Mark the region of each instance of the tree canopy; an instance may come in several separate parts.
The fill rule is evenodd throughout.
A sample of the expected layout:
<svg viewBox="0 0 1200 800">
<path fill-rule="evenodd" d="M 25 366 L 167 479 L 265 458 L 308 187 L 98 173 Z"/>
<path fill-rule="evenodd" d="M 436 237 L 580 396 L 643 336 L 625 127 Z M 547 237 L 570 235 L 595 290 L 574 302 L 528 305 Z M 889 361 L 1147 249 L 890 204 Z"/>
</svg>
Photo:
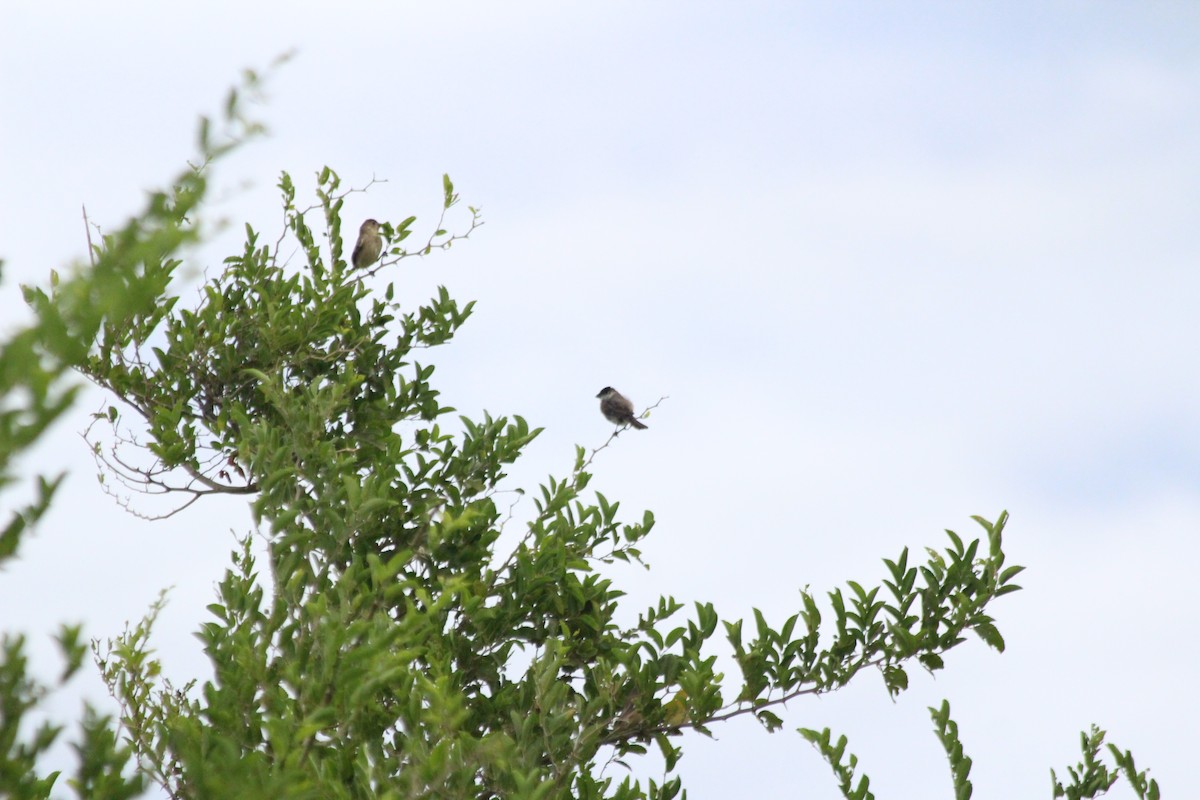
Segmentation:
<svg viewBox="0 0 1200 800">
<path fill-rule="evenodd" d="M 379 262 L 353 264 L 341 214 L 349 190 L 328 166 L 318 172 L 315 203 L 304 205 L 287 173 L 279 179 L 284 228 L 267 236 L 246 225 L 244 246 L 208 278 L 191 308 L 177 294 L 180 248 L 204 236 L 198 220 L 212 163 L 254 131 L 232 96 L 220 144 L 202 125 L 200 167 L 187 170 L 124 228 L 95 243 L 90 266 L 26 293 L 37 320 L 4 343 L 0 361 L 0 476 L 10 483 L 12 459 L 67 411 L 77 390 L 68 375 L 76 369 L 115 398 L 88 430 L 110 481 L 177 500 L 180 512 L 211 494 L 245 494 L 268 546 L 259 554 L 248 533 L 235 550 L 198 636 L 215 674 L 203 683 L 165 676 L 150 647 L 158 605 L 131 631 L 91 649 L 121 712 L 116 720 L 88 711 L 79 745 L 80 767 L 71 784 L 80 797 L 134 797 L 155 784 L 173 798 L 297 797 L 670 798 L 681 795 L 682 731 L 710 733 L 731 717 L 754 716 L 768 732 L 786 727 L 779 707 L 798 698 L 836 691 L 864 673 L 879 674 L 892 696 L 906 690 L 911 669 L 941 670 L 945 653 L 974 636 L 1000 652 L 1005 646 L 991 604 L 1019 587 L 1002 546 L 1007 517 L 979 518 L 975 537 L 948 532 L 942 549 L 885 558 L 882 577 L 800 594 L 795 613 L 781 620 L 728 618 L 707 602 L 686 606 L 667 594 L 623 628 L 616 620 L 623 594 L 609 565 L 643 560 L 639 545 L 656 527 L 650 511 L 627 519 L 617 501 L 589 489 L 595 452 L 579 446 L 574 462 L 533 491 L 530 518 L 518 521 L 500 499 L 507 471 L 541 430 L 516 414 L 458 416 L 436 387 L 436 354 L 472 316 L 473 302 L 461 303 L 444 288 L 425 301 L 399 296 L 389 275 L 403 260 L 431 256 L 470 236 L 483 219 L 443 176 L 439 218 L 424 237 L 415 217 L 380 221 L 385 250 Z M 61 730 L 49 724 L 29 734 L 18 727 L 46 689 L 27 675 L 20 636 L 6 636 L 0 670 L 0 788 L 13 797 L 49 797 L 58 775 L 40 775 L 37 760 Z M 1054 785 L 1054 797 L 1095 797 L 1124 773 L 1140 797 L 1156 798 L 1158 786 L 1094 728 L 1083 736 L 1084 761 Z M 873 797 L 845 740 L 828 730 L 799 730 L 831 767 L 845 797 Z M 971 768 L 946 702 L 930 713 L 949 760 L 955 797 L 969 797 Z M 0 559 L 9 557 L 51 501 L 59 478 L 38 480 L 39 498 L 15 514 L 0 538 Z M 657 752 L 665 767 L 662 780 L 644 782 L 603 769 Z M 59 635 L 70 675 L 86 658 L 81 629 L 66 626 Z M 722 675 L 717 657 L 729 651 L 740 674 Z"/>
</svg>

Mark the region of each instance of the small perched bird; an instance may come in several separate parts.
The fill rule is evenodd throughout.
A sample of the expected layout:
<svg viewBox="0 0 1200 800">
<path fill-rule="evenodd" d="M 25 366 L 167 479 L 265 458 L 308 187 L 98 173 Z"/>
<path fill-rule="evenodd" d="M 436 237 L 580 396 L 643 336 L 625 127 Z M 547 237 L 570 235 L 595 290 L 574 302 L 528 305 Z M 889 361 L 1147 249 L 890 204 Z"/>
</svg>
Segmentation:
<svg viewBox="0 0 1200 800">
<path fill-rule="evenodd" d="M 600 400 L 600 409 L 605 418 L 613 424 L 633 427 L 637 429 L 647 429 L 646 425 L 639 421 L 635 416 L 632 402 L 611 387 L 604 387 L 597 396 Z"/>
<path fill-rule="evenodd" d="M 367 219 L 362 223 L 357 241 L 352 254 L 352 264 L 357 269 L 364 269 L 372 264 L 380 258 L 383 248 L 383 240 L 380 234 L 380 224 L 374 219 Z"/>
</svg>

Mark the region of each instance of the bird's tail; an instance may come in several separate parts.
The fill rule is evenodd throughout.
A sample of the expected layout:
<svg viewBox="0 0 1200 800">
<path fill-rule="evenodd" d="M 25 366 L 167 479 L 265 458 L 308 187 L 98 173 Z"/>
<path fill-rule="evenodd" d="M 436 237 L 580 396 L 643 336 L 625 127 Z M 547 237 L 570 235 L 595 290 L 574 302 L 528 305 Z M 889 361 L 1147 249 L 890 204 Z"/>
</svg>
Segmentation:
<svg viewBox="0 0 1200 800">
<path fill-rule="evenodd" d="M 647 429 L 648 426 L 644 424 L 634 417 L 630 417 L 629 422 L 634 428 L 639 429 Z"/>
</svg>

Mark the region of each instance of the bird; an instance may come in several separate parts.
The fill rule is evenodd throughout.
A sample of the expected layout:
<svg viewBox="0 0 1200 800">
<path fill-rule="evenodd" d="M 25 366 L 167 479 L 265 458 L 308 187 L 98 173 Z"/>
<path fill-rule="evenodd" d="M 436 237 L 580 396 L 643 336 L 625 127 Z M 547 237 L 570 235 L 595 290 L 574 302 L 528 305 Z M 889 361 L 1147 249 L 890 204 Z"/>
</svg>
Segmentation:
<svg viewBox="0 0 1200 800">
<path fill-rule="evenodd" d="M 383 248 L 383 240 L 380 234 L 380 224 L 374 219 L 367 219 L 361 225 L 358 238 L 352 254 L 351 260 L 354 267 L 361 270 L 368 267 L 380 258 Z"/>
<path fill-rule="evenodd" d="M 631 426 L 637 429 L 644 429 L 648 427 L 637 419 L 634 414 L 634 408 L 632 402 L 611 387 L 604 387 L 596 397 L 600 399 L 600 410 L 607 420 L 616 425 Z"/>
</svg>

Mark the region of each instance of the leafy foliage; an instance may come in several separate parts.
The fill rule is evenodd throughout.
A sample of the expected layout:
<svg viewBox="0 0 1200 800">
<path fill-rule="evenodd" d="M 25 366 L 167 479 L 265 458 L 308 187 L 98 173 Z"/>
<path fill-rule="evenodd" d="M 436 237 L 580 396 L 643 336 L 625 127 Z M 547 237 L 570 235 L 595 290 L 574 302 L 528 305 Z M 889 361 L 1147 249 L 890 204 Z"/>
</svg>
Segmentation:
<svg viewBox="0 0 1200 800">
<path fill-rule="evenodd" d="M 345 190 L 333 169 L 318 172 L 315 205 L 300 208 L 291 176 L 280 176 L 284 228 L 272 242 L 248 225 L 244 247 L 203 284 L 193 308 L 168 293 L 179 266 L 178 249 L 199 236 L 196 220 L 206 188 L 204 170 L 191 170 L 127 227 L 101 240 L 92 271 L 28 294 L 38 325 L 5 346 L 0 388 L 26 387 L 32 404 L 0 419 L 0 478 L 14 453 L 37 437 L 74 397 L 61 381 L 72 366 L 115 396 L 134 423 L 114 404 L 89 429 L 97 456 L 127 488 L 178 499 L 177 511 L 213 493 L 246 495 L 267 542 L 265 551 L 239 541 L 198 637 L 214 669 L 211 681 L 172 683 L 149 645 L 161 600 L 142 621 L 93 650 L 104 680 L 121 707 L 119 734 L 102 716 L 85 715 L 75 790 L 82 797 L 132 797 L 150 780 L 174 798 L 302 797 L 671 798 L 682 795 L 680 734 L 751 714 L 770 732 L 783 727 L 778 707 L 799 697 L 836 691 L 866 670 L 878 672 L 890 696 L 905 691 L 912 666 L 934 672 L 970 631 L 999 652 L 1005 648 L 989 604 L 1018 587 L 1003 550 L 1004 513 L 970 541 L 948 530 L 949 546 L 914 564 L 905 548 L 877 585 L 853 581 L 828 593 L 827 609 L 805 590 L 796 611 L 776 627 L 757 609 L 752 620 L 724 619 L 712 605 L 662 597 L 629 628 L 615 622 L 622 595 L 607 565 L 641 561 L 640 544 L 656 524 L 650 511 L 625 521 L 618 502 L 588 490 L 595 453 L 578 447 L 571 470 L 538 487 L 530 517 L 513 536 L 503 536 L 514 515 L 497 504 L 508 469 L 541 431 L 518 416 L 457 417 L 435 386 L 431 350 L 449 343 L 474 310 L 442 289 L 423 303 L 401 296 L 391 275 L 469 235 L 482 223 L 476 208 L 451 232 L 459 198 L 449 177 L 442 177 L 440 216 L 423 242 L 407 249 L 418 218 L 381 223 L 386 249 L 380 262 L 355 267 L 342 233 Z M 20 797 L 46 797 L 57 776 L 36 777 L 36 760 L 59 732 L 51 725 L 21 744 L 16 727 L 44 690 L 27 679 L 20 639 L 6 640 L 0 671 L 0 786 Z M 805 729 L 800 732 L 830 762 L 845 797 L 872 798 L 843 737 Z M 969 767 L 947 705 L 933 712 L 959 797 L 970 796 Z M 614 780 L 603 767 L 647 754 L 654 747 L 666 767 L 661 781 Z M 14 551 L 23 526 L 44 511 L 57 484 L 51 479 L 0 540 L 0 554 Z M 69 674 L 83 659 L 78 629 L 61 633 Z M 741 675 L 731 680 L 718 670 L 721 630 Z M 1118 753 L 1118 766 L 1152 798 L 1158 789 Z M 227 148 L 211 144 L 207 124 L 201 133 L 206 162 Z M 107 425 L 114 433 L 109 447 L 98 436 Z"/>
<path fill-rule="evenodd" d="M 935 732 L 946 751 L 950 766 L 955 796 L 955 800 L 969 800 L 972 794 L 973 786 L 968 778 L 972 764 L 971 759 L 964 755 L 963 748 L 958 735 L 958 725 L 950 716 L 950 707 L 948 701 L 944 701 L 939 709 L 929 708 L 931 716 L 935 724 Z"/>
<path fill-rule="evenodd" d="M 328 167 L 318 174 L 317 205 L 298 210 L 291 177 L 281 178 L 286 231 L 270 246 L 249 226 L 245 248 L 205 285 L 194 311 L 166 307 L 150 327 L 104 331 L 84 370 L 146 420 L 152 464 L 127 472 L 128 482 L 196 497 L 217 492 L 252 494 L 256 517 L 270 530 L 266 586 L 247 540 L 236 553 L 200 637 L 217 674 L 196 693 L 158 681 L 146 644 L 152 617 L 100 654 L 105 677 L 125 708 L 132 740 L 148 771 L 174 795 L 227 795 L 246 785 L 276 794 L 313 786 L 359 795 L 390 786 L 405 795 L 667 797 L 682 789 L 676 777 L 646 786 L 599 777 L 602 764 L 659 749 L 670 774 L 681 756 L 678 734 L 751 713 L 770 731 L 783 725 L 773 708 L 799 696 L 836 690 L 867 668 L 877 668 L 892 695 L 905 689 L 910 662 L 933 671 L 970 630 L 998 650 L 1004 643 L 986 609 L 991 600 L 1017 589 L 1001 548 L 1006 515 L 984 527 L 987 545 L 948 533 L 951 547 L 911 566 L 907 549 L 887 564 L 889 579 L 870 589 L 855 581 L 828 594 L 833 617 L 822 635 L 822 614 L 812 594 L 777 630 L 756 610 L 753 637 L 745 641 L 743 620 L 722 621 L 711 604 L 695 603 L 691 619 L 675 621 L 684 606 L 665 596 L 627 630 L 614 622 L 621 591 L 598 568 L 614 561 L 640 561 L 639 543 L 655 525 L 652 514 L 622 523 L 618 503 L 587 491 L 591 459 L 582 447 L 568 476 L 548 479 L 515 547 L 497 550 L 505 522 L 495 501 L 507 468 L 538 433 L 519 416 L 445 421 L 452 412 L 433 385 L 434 367 L 416 354 L 448 342 L 472 313 L 442 289 L 424 305 L 408 307 L 389 280 L 376 289 L 368 282 L 452 237 L 439 220 L 431 240 L 412 254 L 398 245 L 416 219 L 382 225 L 388 248 L 380 264 L 358 268 L 346 261 L 340 212 L 347 193 Z M 721 628 L 732 645 L 742 678 L 728 689 L 712 639 Z M 211 770 L 212 753 L 236 755 L 237 769 Z M 444 180 L 443 215 L 458 200 L 448 179 Z M 321 237 L 308 220 L 321 219 Z"/>
<path fill-rule="evenodd" d="M 856 785 L 854 781 L 858 761 L 857 756 L 851 754 L 846 758 L 847 737 L 841 735 L 835 744 L 831 740 L 832 735 L 829 729 L 819 730 L 800 728 L 799 733 L 816 748 L 829 764 L 838 780 L 839 789 L 847 800 L 874 800 L 874 796 L 869 790 L 870 780 L 865 775 L 861 777 Z"/>
<path fill-rule="evenodd" d="M 409 796 L 435 795 L 447 786 L 497 798 L 519 792 L 601 794 L 611 787 L 592 770 L 603 759 L 641 753 L 654 741 L 672 770 L 679 756 L 676 734 L 750 712 L 772 731 L 782 723 L 770 708 L 797 696 L 836 690 L 866 667 L 878 667 L 893 694 L 908 684 L 903 664 L 914 658 L 932 671 L 970 629 L 999 649 L 1004 645 L 984 607 L 1007 590 L 1020 568 L 1005 568 L 1001 537 L 1005 518 L 987 524 L 988 556 L 951 532 L 952 547 L 911 568 L 907 551 L 889 565 L 891 603 L 856 582 L 832 593 L 834 640 L 821 646 L 820 613 L 813 597 L 777 631 L 756 611 L 754 639 L 743 644 L 741 620 L 723 626 L 744 676 L 729 703 L 711 643 L 720 619 L 711 604 L 695 604 L 693 619 L 671 626 L 682 605 L 666 597 L 627 631 L 613 623 L 620 592 L 595 569 L 599 562 L 641 558 L 636 546 L 655 520 L 621 524 L 617 505 L 600 494 L 585 502 L 589 463 L 582 447 L 569 477 L 547 481 L 521 542 L 506 555 L 495 552 L 503 523 L 494 499 L 506 467 L 539 432 L 520 418 L 459 419 L 458 434 L 442 424 L 448 413 L 431 381 L 434 368 L 414 360 L 416 351 L 446 343 L 472 312 L 442 291 L 411 312 L 396 300 L 393 282 L 376 298 L 365 282 L 371 276 L 344 261 L 337 175 L 324 169 L 315 207 L 298 212 L 290 177 L 280 180 L 288 231 L 305 259 L 296 267 L 280 261 L 281 243 L 268 248 L 249 227 L 245 249 L 205 286 L 198 310 L 161 315 L 165 346 L 141 360 L 143 340 L 107 330 L 87 373 L 135 408 L 150 428 L 153 481 L 181 469 L 189 492 L 253 491 L 255 513 L 271 528 L 271 592 L 258 587 L 251 549 L 240 551 L 200 636 L 218 672 L 200 702 L 178 703 L 170 690 L 148 698 L 142 628 L 121 640 L 105 661 L 106 675 L 119 693 L 121 677 L 134 676 L 121 697 L 128 709 L 159 724 L 134 739 L 173 794 L 183 794 L 213 747 L 272 756 L 239 761 L 243 773 L 214 775 L 211 792 L 231 792 L 232 780 L 277 788 L 329 776 L 342 786 L 405 785 Z M 320 211 L 329 255 L 317 245 L 306 215 Z M 237 471 L 238 481 L 223 483 L 204 471 L 214 461 Z M 189 741 L 200 734 L 202 745 L 162 749 L 163 740 Z M 385 268 L 409 255 L 392 245 Z M 446 183 L 444 210 L 454 204 L 452 184 Z M 644 797 L 636 782 L 616 791 Z M 409 231 L 412 218 L 384 229 Z M 204 446 L 225 458 L 202 460 Z"/>
<path fill-rule="evenodd" d="M 1093 725 L 1090 733 L 1081 734 L 1083 761 L 1074 767 L 1067 767 L 1072 781 L 1064 785 L 1052 769 L 1053 797 L 1080 800 L 1102 796 L 1123 775 L 1141 800 L 1157 800 L 1161 797 L 1157 782 L 1149 778 L 1146 769 L 1138 773 L 1131 753 L 1110 744 L 1106 747 L 1116 767 L 1110 768 L 1100 756 L 1106 733 Z M 839 789 L 847 800 L 870 800 L 875 796 L 869 792 L 869 779 L 863 775 L 856 786 L 853 781 L 858 763 L 857 757 L 846 753 L 848 739 L 841 735 L 836 743 L 832 742 L 832 732 L 827 728 L 820 731 L 802 728 L 798 732 L 817 749 L 830 765 L 838 781 Z M 973 792 L 973 786 L 968 778 L 973 761 L 965 755 L 958 734 L 958 725 L 950 716 L 950 704 L 944 700 L 940 707 L 928 709 L 935 724 L 935 732 L 947 753 L 956 800 L 969 800 Z"/>
<path fill-rule="evenodd" d="M 52 271 L 49 292 L 24 286 L 24 297 L 36 313 L 33 322 L 0 343 L 0 489 L 13 487 L 15 460 L 28 449 L 71 407 L 80 387 L 69 378 L 89 357 L 89 344 L 103 331 L 148 331 L 161 316 L 160 305 L 169 279 L 173 253 L 202 236 L 199 205 L 207 190 L 206 166 L 258 132 L 259 127 L 242 116 L 233 91 L 218 135 L 207 120 L 201 120 L 200 168 L 189 168 L 177 177 L 171 189 L 151 194 L 145 209 L 92 251 L 89 269 L 74 269 L 65 277 Z M 38 775 L 37 761 L 57 740 L 64 727 L 44 721 L 29 732 L 32 714 L 53 687 L 29 677 L 26 642 L 23 635 L 5 633 L 0 644 L 0 795 L 15 798 L 47 798 L 61 774 Z M 145 777 L 131 772 L 133 751 L 119 741 L 111 718 L 97 713 L 88 705 L 81 721 L 79 739 L 73 744 L 79 768 L 67 782 L 80 797 L 122 799 L 142 793 Z M 15 556 L 25 534 L 46 512 L 64 476 L 33 478 L 34 499 L 12 512 L 0 535 L 0 564 Z M 79 626 L 62 625 L 56 637 L 65 665 L 56 685 L 63 685 L 78 671 L 87 653 Z M 247 72 L 245 88 L 254 89 L 259 78 Z"/>
<path fill-rule="evenodd" d="M 1066 784 L 1060 782 L 1056 773 L 1051 769 L 1054 798 L 1066 797 L 1070 800 L 1099 797 L 1113 786 L 1122 774 L 1141 800 L 1159 800 L 1160 792 L 1156 781 L 1148 778 L 1146 770 L 1137 772 L 1132 754 L 1128 751 L 1122 751 L 1114 745 L 1108 744 L 1107 749 L 1115 764 L 1115 769 L 1108 767 L 1101 758 L 1101 750 L 1104 745 L 1105 732 L 1093 725 L 1088 732 L 1080 733 L 1083 761 L 1067 770 L 1072 780 Z"/>
</svg>

